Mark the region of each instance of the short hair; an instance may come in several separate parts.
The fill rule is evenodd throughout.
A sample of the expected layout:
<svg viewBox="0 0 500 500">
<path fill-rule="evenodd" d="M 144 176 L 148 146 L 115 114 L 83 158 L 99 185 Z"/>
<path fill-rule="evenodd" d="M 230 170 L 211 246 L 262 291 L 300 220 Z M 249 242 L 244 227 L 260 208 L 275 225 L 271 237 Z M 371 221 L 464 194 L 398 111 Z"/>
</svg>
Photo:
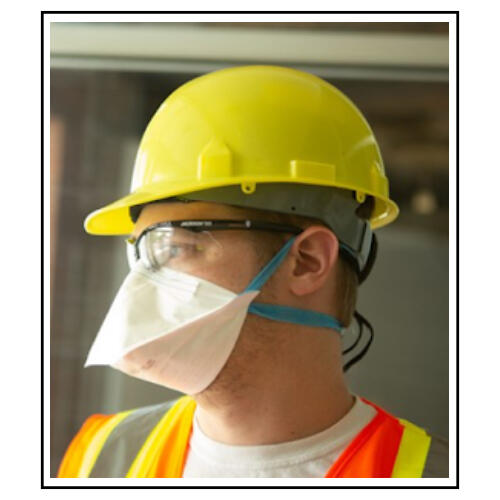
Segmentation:
<svg viewBox="0 0 500 500">
<path fill-rule="evenodd" d="M 348 327 L 352 320 L 356 306 L 359 281 L 358 272 L 354 267 L 352 261 L 346 258 L 343 253 L 339 253 L 337 276 L 335 291 L 337 298 L 337 318 L 344 327 Z M 262 220 L 276 223 L 296 226 L 303 229 L 315 225 L 321 225 L 331 230 L 326 223 L 318 219 L 292 214 L 288 214 L 265 210 L 232 206 L 241 215 L 251 219 Z M 255 241 L 258 254 L 264 265 L 276 253 L 280 250 L 285 241 L 290 236 L 280 233 L 274 233 L 259 231 L 251 231 L 251 236 Z M 367 196 L 365 200 L 356 211 L 356 215 L 364 220 L 369 220 L 373 211 L 375 202 L 373 197 Z"/>
</svg>

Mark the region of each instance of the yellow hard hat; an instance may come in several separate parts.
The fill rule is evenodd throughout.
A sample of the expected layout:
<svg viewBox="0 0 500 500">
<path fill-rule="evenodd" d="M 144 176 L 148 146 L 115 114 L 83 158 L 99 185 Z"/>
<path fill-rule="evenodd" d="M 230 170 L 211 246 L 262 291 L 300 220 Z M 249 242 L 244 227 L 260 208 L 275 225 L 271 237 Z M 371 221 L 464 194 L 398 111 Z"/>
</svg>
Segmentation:
<svg viewBox="0 0 500 500">
<path fill-rule="evenodd" d="M 239 186 L 239 194 L 249 196 L 259 191 L 259 185 L 303 185 L 346 189 L 358 204 L 370 195 L 376 200 L 370 221 L 372 229 L 388 224 L 397 217 L 399 207 L 389 198 L 388 183 L 378 145 L 372 131 L 361 113 L 346 96 L 333 86 L 316 76 L 289 68 L 270 66 L 246 66 L 225 69 L 204 75 L 188 82 L 175 91 L 164 101 L 151 120 L 142 138 L 135 163 L 130 194 L 90 214 L 84 222 L 88 233 L 114 235 L 132 233 L 134 224 L 130 216 L 130 207 L 161 199 L 229 186 Z"/>
</svg>

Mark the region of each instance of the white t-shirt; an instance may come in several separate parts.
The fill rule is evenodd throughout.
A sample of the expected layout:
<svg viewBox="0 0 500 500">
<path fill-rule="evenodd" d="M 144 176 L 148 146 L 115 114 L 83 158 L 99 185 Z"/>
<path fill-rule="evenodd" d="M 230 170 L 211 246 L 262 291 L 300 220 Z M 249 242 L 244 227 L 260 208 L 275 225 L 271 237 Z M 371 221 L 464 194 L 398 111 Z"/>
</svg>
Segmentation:
<svg viewBox="0 0 500 500">
<path fill-rule="evenodd" d="M 190 446 L 184 470 L 183 477 L 199 477 L 276 478 L 280 477 L 297 478 L 313 478 L 324 477 L 328 470 L 352 440 L 376 415 L 376 410 L 356 396 L 355 402 L 352 408 L 342 419 L 324 431 L 305 438 L 277 444 L 252 446 L 224 444 L 213 440 L 203 434 L 197 421 L 196 410 L 193 421 L 193 429 L 189 445 Z"/>
</svg>

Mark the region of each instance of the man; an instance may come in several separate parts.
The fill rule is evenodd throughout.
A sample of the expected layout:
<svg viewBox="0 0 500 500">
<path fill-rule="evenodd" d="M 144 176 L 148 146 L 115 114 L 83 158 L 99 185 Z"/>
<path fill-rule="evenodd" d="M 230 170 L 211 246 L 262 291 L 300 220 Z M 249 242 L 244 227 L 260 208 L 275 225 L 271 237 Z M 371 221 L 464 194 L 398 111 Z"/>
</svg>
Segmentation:
<svg viewBox="0 0 500 500">
<path fill-rule="evenodd" d="M 129 234 L 130 270 L 90 351 L 87 364 L 107 364 L 129 374 L 186 393 L 179 401 L 106 416 L 97 414 L 88 419 L 70 445 L 60 468 L 59 477 L 447 477 L 447 446 L 419 428 L 350 393 L 342 373 L 368 349 L 372 337 L 355 357 L 344 363 L 341 342 L 342 331 L 355 319 L 361 329 L 356 344 L 361 342 L 363 325 L 371 326 L 355 309 L 357 285 L 368 276 L 376 255 L 376 240 L 372 230 L 395 220 L 399 209 L 390 199 L 382 161 L 374 135 L 359 111 L 341 92 L 318 77 L 287 68 L 254 66 L 222 70 L 185 83 L 162 104 L 145 131 L 136 160 L 131 194 L 91 214 L 86 221 L 86 231 L 96 234 Z"/>
</svg>

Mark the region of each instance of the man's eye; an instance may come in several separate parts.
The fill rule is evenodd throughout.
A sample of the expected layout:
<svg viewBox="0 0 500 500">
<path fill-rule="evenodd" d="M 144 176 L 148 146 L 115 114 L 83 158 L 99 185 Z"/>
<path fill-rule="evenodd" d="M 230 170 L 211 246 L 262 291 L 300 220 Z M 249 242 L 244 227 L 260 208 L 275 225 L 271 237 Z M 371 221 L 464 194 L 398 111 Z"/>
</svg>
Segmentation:
<svg viewBox="0 0 500 500">
<path fill-rule="evenodd" d="M 194 244 L 184 243 L 178 243 L 176 244 L 170 244 L 161 251 L 162 257 L 161 259 L 165 264 L 172 260 L 177 259 L 188 259 L 197 256 L 199 253 L 199 249 L 198 245 Z"/>
<path fill-rule="evenodd" d="M 168 253 L 170 258 L 173 258 L 181 256 L 183 252 L 184 249 L 185 251 L 185 245 L 181 246 L 182 245 L 170 245 Z"/>
</svg>

